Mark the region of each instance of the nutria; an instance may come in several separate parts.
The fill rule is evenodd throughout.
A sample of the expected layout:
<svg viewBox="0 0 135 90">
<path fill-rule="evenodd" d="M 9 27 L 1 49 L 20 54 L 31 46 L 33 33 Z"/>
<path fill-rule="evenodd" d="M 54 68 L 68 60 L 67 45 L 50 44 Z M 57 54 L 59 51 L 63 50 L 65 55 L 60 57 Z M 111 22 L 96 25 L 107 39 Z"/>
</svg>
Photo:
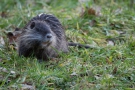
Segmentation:
<svg viewBox="0 0 135 90">
<path fill-rule="evenodd" d="M 69 51 L 68 48 L 68 46 L 77 46 L 79 48 L 91 48 L 90 46 L 72 42 L 67 42 L 66 39 L 65 32 L 60 22 L 55 16 L 46 14 L 40 14 L 35 17 L 34 17 L 26 24 L 24 28 L 19 30 L 17 28 L 13 33 L 9 33 L 8 37 L 9 36 L 14 38 L 15 37 L 14 34 L 17 36 L 18 36 L 15 41 L 19 42 L 18 43 L 18 47 L 17 49 L 20 56 L 24 56 L 27 57 L 32 56 L 32 55 L 37 57 L 37 59 L 42 60 L 48 60 L 50 58 L 58 56 L 58 54 L 59 52 L 66 53 Z"/>
<path fill-rule="evenodd" d="M 26 57 L 28 57 L 32 55 L 37 57 L 37 59 L 49 60 L 47 59 L 54 57 L 56 57 L 57 56 L 59 52 L 67 53 L 68 51 L 68 47 L 65 35 L 65 32 L 60 22 L 55 16 L 46 14 L 40 14 L 30 20 L 27 25 L 23 28 L 21 36 L 18 39 L 18 52 L 20 56 L 22 55 Z"/>
</svg>

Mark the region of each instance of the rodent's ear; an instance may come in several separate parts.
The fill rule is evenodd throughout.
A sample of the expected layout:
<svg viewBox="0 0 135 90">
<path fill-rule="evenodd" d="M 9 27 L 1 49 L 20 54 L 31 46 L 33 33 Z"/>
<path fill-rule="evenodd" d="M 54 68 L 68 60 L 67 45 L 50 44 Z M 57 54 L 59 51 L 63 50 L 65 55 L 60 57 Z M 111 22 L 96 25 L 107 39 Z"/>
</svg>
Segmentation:
<svg viewBox="0 0 135 90">
<path fill-rule="evenodd" d="M 32 30 L 35 26 L 35 22 L 32 22 L 30 26 L 30 27 Z"/>
<path fill-rule="evenodd" d="M 14 36 L 12 32 L 9 32 L 8 31 L 7 36 L 10 37 Z"/>
</svg>

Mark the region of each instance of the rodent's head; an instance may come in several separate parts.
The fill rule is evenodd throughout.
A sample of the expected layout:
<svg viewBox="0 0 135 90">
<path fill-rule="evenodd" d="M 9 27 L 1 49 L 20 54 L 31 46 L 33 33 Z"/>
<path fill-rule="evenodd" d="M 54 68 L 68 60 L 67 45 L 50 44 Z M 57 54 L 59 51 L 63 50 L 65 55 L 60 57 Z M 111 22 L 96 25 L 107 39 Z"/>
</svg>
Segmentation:
<svg viewBox="0 0 135 90">
<path fill-rule="evenodd" d="M 27 27 L 24 31 L 24 32 L 20 38 L 20 43 L 28 47 L 29 48 L 33 48 L 31 47 L 38 48 L 44 48 L 50 46 L 54 46 L 56 41 L 56 38 L 54 33 L 51 29 L 50 27 L 46 22 L 42 21 L 32 21 Z"/>
</svg>

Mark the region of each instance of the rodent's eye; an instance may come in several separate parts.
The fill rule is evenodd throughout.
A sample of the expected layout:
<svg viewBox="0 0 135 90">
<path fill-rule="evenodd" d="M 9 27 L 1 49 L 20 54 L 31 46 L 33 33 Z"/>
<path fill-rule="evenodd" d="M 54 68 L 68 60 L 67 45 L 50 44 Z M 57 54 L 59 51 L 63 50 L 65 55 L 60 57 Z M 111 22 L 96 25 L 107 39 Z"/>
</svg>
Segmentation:
<svg viewBox="0 0 135 90">
<path fill-rule="evenodd" d="M 32 30 L 35 26 L 35 22 L 32 22 L 30 26 L 30 27 Z"/>
</svg>

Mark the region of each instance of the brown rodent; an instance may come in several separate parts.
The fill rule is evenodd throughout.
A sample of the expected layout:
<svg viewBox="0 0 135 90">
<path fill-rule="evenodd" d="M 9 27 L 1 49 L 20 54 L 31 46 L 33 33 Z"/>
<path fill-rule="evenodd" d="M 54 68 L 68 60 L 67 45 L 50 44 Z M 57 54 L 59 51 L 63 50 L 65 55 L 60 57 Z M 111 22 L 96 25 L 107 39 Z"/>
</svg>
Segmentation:
<svg viewBox="0 0 135 90">
<path fill-rule="evenodd" d="M 66 42 L 65 32 L 60 22 L 55 16 L 46 14 L 40 14 L 30 20 L 26 26 L 22 29 L 22 33 L 18 39 L 18 52 L 20 56 L 22 55 L 26 57 L 32 56 L 36 56 L 38 58 L 36 59 L 48 60 L 50 58 L 55 57 L 59 54 L 57 53 L 60 52 L 66 53 L 70 50 L 68 50 L 67 40 Z"/>
<path fill-rule="evenodd" d="M 12 41 L 17 41 L 17 49 L 20 56 L 24 56 L 27 57 L 34 56 L 38 58 L 36 59 L 43 60 L 48 60 L 49 58 L 56 57 L 59 53 L 60 52 L 65 53 L 69 52 L 68 47 L 69 46 L 75 46 L 79 48 L 91 48 L 90 46 L 72 42 L 67 42 L 66 39 L 65 32 L 60 22 L 55 16 L 46 14 L 40 14 L 35 17 L 34 17 L 28 22 L 24 28 L 20 29 L 17 28 L 14 32 L 12 32 L 8 33 L 9 40 Z"/>
</svg>

